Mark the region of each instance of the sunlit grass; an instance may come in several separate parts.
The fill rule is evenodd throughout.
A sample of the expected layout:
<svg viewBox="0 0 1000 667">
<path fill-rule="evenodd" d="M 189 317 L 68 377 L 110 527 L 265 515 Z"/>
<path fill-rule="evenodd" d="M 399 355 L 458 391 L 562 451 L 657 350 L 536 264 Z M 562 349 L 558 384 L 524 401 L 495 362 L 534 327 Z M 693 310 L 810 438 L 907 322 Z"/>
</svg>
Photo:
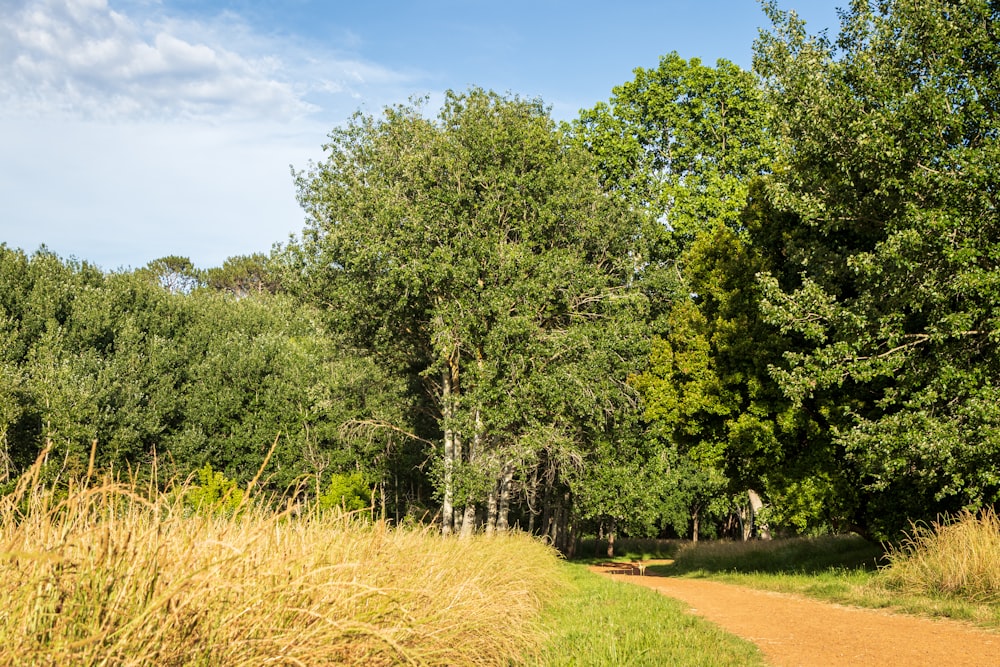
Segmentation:
<svg viewBox="0 0 1000 667">
<path fill-rule="evenodd" d="M 559 577 L 562 566 L 553 550 L 521 534 L 448 541 L 426 531 L 397 529 L 331 514 L 294 517 L 252 505 L 233 518 L 191 512 L 176 493 L 167 495 L 106 479 L 99 484 L 56 492 L 23 479 L 18 491 L 0 499 L 0 586 L 5 593 L 0 613 L 0 665 L 297 665 L 340 664 L 507 665 L 529 653 L 539 644 L 541 597 Z"/>
<path fill-rule="evenodd" d="M 660 667 L 666 665 L 718 667 L 765 665 L 761 653 L 753 644 L 726 633 L 713 624 L 687 613 L 686 606 L 657 592 L 631 584 L 612 581 L 589 572 L 582 565 L 565 565 L 569 578 L 568 589 L 553 597 L 545 608 L 545 625 L 549 633 L 549 641 L 529 665 L 589 667 Z"/>
<path fill-rule="evenodd" d="M 718 541 L 687 543 L 677 551 L 675 571 L 690 572 L 701 570 L 712 572 L 803 573 L 820 573 L 832 569 L 876 569 L 881 561 L 884 551 L 880 545 L 871 543 L 856 535 L 833 535 L 824 537 L 769 540 L 754 540 L 746 542 Z"/>
<path fill-rule="evenodd" d="M 704 542 L 679 549 L 674 564 L 650 566 L 647 572 L 669 576 L 702 577 L 724 582 L 780 592 L 803 595 L 830 602 L 870 608 L 882 608 L 904 613 L 969 621 L 984 627 L 1000 629 L 1000 601 L 981 591 L 966 596 L 961 587 L 948 588 L 935 582 L 973 581 L 990 582 L 990 576 L 982 572 L 1000 566 L 1000 553 L 991 550 L 996 531 L 994 514 L 990 519 L 958 529 L 920 531 L 901 548 L 885 554 L 883 548 L 853 535 L 746 542 Z M 976 574 L 962 573 L 969 566 Z"/>
<path fill-rule="evenodd" d="M 890 566 L 884 570 L 881 580 L 888 587 L 909 592 L 955 597 L 970 601 L 992 604 L 1000 603 L 1000 518 L 994 510 L 990 509 L 978 515 L 969 512 L 925 526 L 916 526 L 899 548 L 892 549 L 888 555 Z"/>
</svg>

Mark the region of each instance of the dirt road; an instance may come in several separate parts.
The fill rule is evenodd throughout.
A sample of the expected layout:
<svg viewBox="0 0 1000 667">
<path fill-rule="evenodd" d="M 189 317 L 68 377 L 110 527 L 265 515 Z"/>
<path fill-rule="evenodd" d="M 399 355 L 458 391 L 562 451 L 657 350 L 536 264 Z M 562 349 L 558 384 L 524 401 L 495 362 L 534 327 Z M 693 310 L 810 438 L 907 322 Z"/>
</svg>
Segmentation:
<svg viewBox="0 0 1000 667">
<path fill-rule="evenodd" d="M 616 569 L 596 565 L 593 570 L 620 581 L 646 586 L 690 605 L 692 611 L 725 629 L 758 645 L 775 667 L 832 667 L 837 666 L 890 667 L 1000 667 L 1000 634 L 977 629 L 956 621 L 926 619 L 825 603 L 791 595 L 762 591 L 704 580 L 615 574 Z"/>
</svg>

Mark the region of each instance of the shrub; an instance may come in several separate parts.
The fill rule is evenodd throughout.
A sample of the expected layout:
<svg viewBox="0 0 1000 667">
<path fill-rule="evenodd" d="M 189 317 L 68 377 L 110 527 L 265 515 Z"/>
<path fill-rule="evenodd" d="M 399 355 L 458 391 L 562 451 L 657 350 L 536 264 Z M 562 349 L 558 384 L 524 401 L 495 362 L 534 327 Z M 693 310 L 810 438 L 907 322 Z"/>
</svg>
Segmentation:
<svg viewBox="0 0 1000 667">
<path fill-rule="evenodd" d="M 975 602 L 1000 603 L 1000 519 L 995 510 L 989 509 L 977 514 L 967 511 L 953 517 L 948 517 L 929 526 L 914 525 L 909 535 L 900 546 L 892 549 L 888 555 L 889 565 L 881 573 L 882 582 L 890 587 L 916 593 L 937 594 L 958 597 Z"/>
<path fill-rule="evenodd" d="M 193 511 L 208 514 L 218 514 L 226 516 L 233 516 L 244 505 L 244 492 L 239 486 L 237 482 L 228 478 L 221 472 L 213 471 L 211 464 L 207 463 L 204 467 L 199 470 L 197 475 L 198 483 L 187 488 L 184 494 L 185 504 Z"/>
<path fill-rule="evenodd" d="M 323 511 L 335 508 L 339 508 L 347 512 L 357 512 L 371 507 L 371 491 L 360 471 L 347 474 L 333 474 L 328 490 L 318 498 L 319 509 Z"/>
</svg>

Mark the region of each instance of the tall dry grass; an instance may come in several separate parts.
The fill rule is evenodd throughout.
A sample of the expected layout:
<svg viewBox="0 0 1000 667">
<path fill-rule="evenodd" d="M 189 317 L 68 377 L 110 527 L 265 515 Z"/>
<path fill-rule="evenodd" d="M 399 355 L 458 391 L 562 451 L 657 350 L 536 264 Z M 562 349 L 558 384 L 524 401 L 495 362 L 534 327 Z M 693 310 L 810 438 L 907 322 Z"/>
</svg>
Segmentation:
<svg viewBox="0 0 1000 667">
<path fill-rule="evenodd" d="M 818 537 L 787 538 L 771 540 L 755 540 L 744 542 L 718 541 L 687 543 L 680 547 L 676 553 L 674 572 L 687 572 L 778 573 L 790 573 L 814 574 L 836 569 L 875 568 L 883 553 L 881 546 L 870 542 L 856 535 L 829 535 Z"/>
<path fill-rule="evenodd" d="M 889 566 L 881 572 L 881 582 L 890 587 L 912 593 L 953 596 L 974 602 L 1000 604 L 1000 519 L 995 510 L 989 509 L 978 514 L 966 512 L 927 526 L 915 526 L 906 540 L 897 548 L 892 549 L 888 555 Z"/>
<path fill-rule="evenodd" d="M 395 529 L 331 514 L 295 517 L 252 506 L 233 519 L 191 513 L 178 498 L 112 480 L 56 492 L 23 478 L 16 492 L 0 499 L 0 665 L 326 665 L 331 664 L 506 665 L 538 643 L 540 596 L 562 576 L 557 557 L 549 548 L 523 535 L 448 541 L 426 531 Z"/>
</svg>

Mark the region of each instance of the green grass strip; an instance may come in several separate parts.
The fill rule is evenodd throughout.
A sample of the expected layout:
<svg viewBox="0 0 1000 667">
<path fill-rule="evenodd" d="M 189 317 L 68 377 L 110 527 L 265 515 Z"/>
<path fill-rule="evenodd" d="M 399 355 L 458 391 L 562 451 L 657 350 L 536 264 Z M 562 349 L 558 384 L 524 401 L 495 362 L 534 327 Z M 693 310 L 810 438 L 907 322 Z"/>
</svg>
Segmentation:
<svg viewBox="0 0 1000 667">
<path fill-rule="evenodd" d="M 566 564 L 567 586 L 557 591 L 545 608 L 543 622 L 549 638 L 538 655 L 526 664 L 531 666 L 618 667 L 660 667 L 670 665 L 717 667 L 766 665 L 762 655 L 755 645 L 727 633 L 707 621 L 687 613 L 685 605 L 649 589 L 609 580 L 588 571 L 584 566 Z"/>
</svg>

